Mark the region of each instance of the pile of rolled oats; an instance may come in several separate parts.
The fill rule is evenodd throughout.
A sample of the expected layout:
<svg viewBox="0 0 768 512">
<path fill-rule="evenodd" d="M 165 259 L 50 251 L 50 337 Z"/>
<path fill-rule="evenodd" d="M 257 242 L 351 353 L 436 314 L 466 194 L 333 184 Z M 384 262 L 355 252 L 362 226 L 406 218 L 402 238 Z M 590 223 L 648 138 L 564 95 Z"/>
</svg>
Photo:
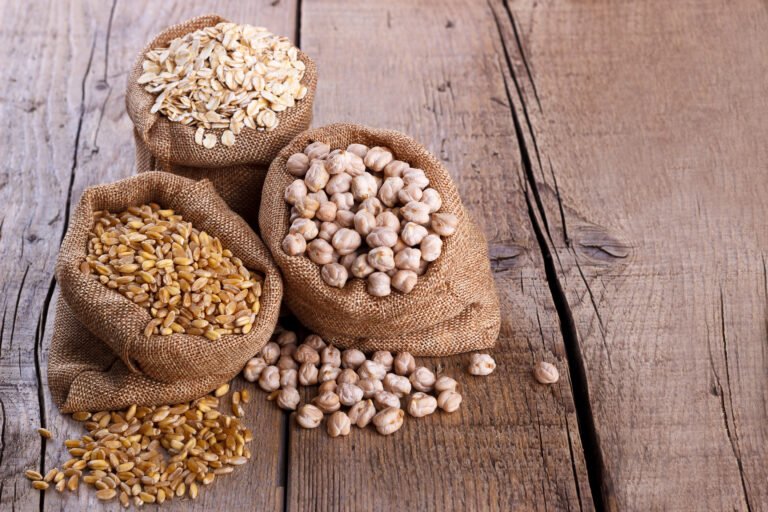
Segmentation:
<svg viewBox="0 0 768 512">
<path fill-rule="evenodd" d="M 293 154 L 286 162 L 287 171 L 296 178 L 285 190 L 284 200 L 291 206 L 291 225 L 282 245 L 284 252 L 291 256 L 307 255 L 309 259 L 321 267 L 321 277 L 329 285 L 343 289 L 350 276 L 366 280 L 368 293 L 377 297 L 389 296 L 392 288 L 404 294 L 410 293 L 429 264 L 441 256 L 444 237 L 451 237 L 459 227 L 457 215 L 442 211 L 442 196 L 431 184 L 424 171 L 396 158 L 389 148 L 351 144 L 345 149 L 332 149 L 328 144 L 317 141 L 307 146 L 302 153 Z"/>
<path fill-rule="evenodd" d="M 252 433 L 241 424 L 242 408 L 239 402 L 250 400 L 245 391 L 233 393 L 232 406 L 235 416 L 229 416 L 219 411 L 220 399 L 230 388 L 226 384 L 217 389 L 215 393 L 190 402 L 171 406 L 145 407 L 134 405 L 123 411 L 75 412 L 73 418 L 82 422 L 89 434 L 79 439 L 69 439 L 64 443 L 71 457 L 59 467 L 51 469 L 44 475 L 35 470 L 27 470 L 25 474 L 34 488 L 43 491 L 52 486 L 58 491 L 77 491 L 81 482 L 95 488 L 97 499 L 108 501 L 117 498 L 124 507 L 163 502 L 186 497 L 196 500 L 200 487 L 212 484 L 217 477 L 233 472 L 237 466 L 245 464 L 252 455 L 247 445 L 253 438 Z"/>
<path fill-rule="evenodd" d="M 463 398 L 457 390 L 458 382 L 448 375 L 437 375 L 427 367 L 417 365 L 416 359 L 407 351 L 393 355 L 387 351 L 376 351 L 369 358 L 358 349 L 340 350 L 328 344 L 318 335 L 311 334 L 299 345 L 296 332 L 286 330 L 278 333 L 273 341 L 264 346 L 259 355 L 249 360 L 243 371 L 244 379 L 257 383 L 280 408 L 292 411 L 297 409 L 296 422 L 303 428 L 319 427 L 325 415 L 329 415 L 325 426 L 330 437 L 348 436 L 352 425 L 364 429 L 370 422 L 381 435 L 391 435 L 402 427 L 406 410 L 410 416 L 417 418 L 432 414 L 439 408 L 448 413 L 458 410 Z M 497 365 L 488 354 L 472 354 L 468 370 L 471 375 L 490 375 Z M 318 391 L 310 403 L 301 404 L 300 386 L 306 387 L 319 385 Z"/>
<path fill-rule="evenodd" d="M 301 84 L 306 65 L 299 59 L 298 50 L 287 38 L 274 35 L 265 28 L 231 23 L 220 23 L 187 34 L 171 41 L 168 47 L 153 49 L 147 53 L 143 62 L 143 73 L 138 81 L 149 92 L 158 96 L 150 112 L 159 112 L 172 121 L 196 127 L 195 141 L 206 148 L 211 149 L 219 142 L 215 133 L 205 133 L 210 129 L 223 129 L 220 139 L 225 146 L 232 146 L 243 128 L 271 131 L 278 126 L 279 120 L 276 114 L 292 107 L 307 94 L 307 87 Z"/>
<path fill-rule="evenodd" d="M 219 239 L 197 229 L 172 210 L 162 208 L 156 204 L 129 207 L 126 211 L 115 214 L 105 211 L 94 212 L 94 225 L 87 248 L 87 255 L 81 266 L 83 274 L 91 274 L 107 287 L 117 291 L 135 303 L 148 309 L 153 319 L 146 326 L 144 335 L 182 333 L 205 336 L 211 340 L 218 340 L 222 335 L 250 333 L 259 311 L 262 282 L 261 276 L 245 268 L 241 260 L 223 247 Z"/>
</svg>

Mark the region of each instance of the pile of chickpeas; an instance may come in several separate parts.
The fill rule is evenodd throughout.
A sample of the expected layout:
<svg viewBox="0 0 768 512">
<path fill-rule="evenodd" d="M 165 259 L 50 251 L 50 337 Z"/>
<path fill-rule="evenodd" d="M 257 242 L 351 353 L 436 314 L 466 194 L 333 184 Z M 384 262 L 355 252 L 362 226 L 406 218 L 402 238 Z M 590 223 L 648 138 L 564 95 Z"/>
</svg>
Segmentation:
<svg viewBox="0 0 768 512">
<path fill-rule="evenodd" d="M 387 351 L 376 351 L 369 356 L 357 349 L 340 350 L 313 333 L 299 343 L 296 332 L 286 330 L 278 333 L 243 369 L 244 378 L 251 382 L 256 382 L 280 408 L 296 412 L 296 421 L 299 426 L 310 429 L 319 427 L 327 415 L 326 430 L 331 437 L 348 436 L 352 426 L 364 428 L 371 423 L 381 435 L 391 435 L 402 427 L 406 414 L 416 418 L 433 414 L 439 409 L 446 413 L 458 411 L 463 399 L 458 389 L 458 382 L 450 376 L 437 374 L 428 367 L 417 365 L 416 359 L 408 352 L 393 354 Z M 491 355 L 476 353 L 471 355 L 467 371 L 473 375 L 482 376 L 491 374 L 497 366 Z M 300 387 L 318 386 L 317 393 L 306 403 L 302 403 Z"/>
<path fill-rule="evenodd" d="M 385 147 L 368 147 L 362 144 L 351 144 L 345 149 L 333 149 L 324 142 L 313 142 L 301 153 L 293 154 L 287 161 L 287 171 L 297 178 L 285 189 L 285 201 L 291 205 L 290 229 L 282 244 L 283 251 L 292 256 L 305 256 L 321 267 L 321 277 L 328 285 L 343 288 L 351 277 L 367 280 L 367 292 L 376 297 L 390 296 L 392 288 L 404 294 L 410 293 L 431 262 L 439 258 L 443 248 L 443 238 L 452 236 L 458 228 L 457 215 L 441 211 L 442 199 L 438 191 L 431 187 L 425 172 L 395 158 L 392 151 Z"/>
</svg>

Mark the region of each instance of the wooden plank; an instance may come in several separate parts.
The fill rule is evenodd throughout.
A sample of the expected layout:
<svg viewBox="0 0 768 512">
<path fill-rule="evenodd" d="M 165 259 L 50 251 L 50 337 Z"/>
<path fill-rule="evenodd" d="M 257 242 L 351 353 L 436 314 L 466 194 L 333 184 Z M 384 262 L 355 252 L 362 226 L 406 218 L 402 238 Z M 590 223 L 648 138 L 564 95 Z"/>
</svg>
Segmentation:
<svg viewBox="0 0 768 512">
<path fill-rule="evenodd" d="M 67 459 L 62 443 L 66 437 L 78 437 L 85 432 L 68 417 L 61 416 L 50 400 L 46 384 L 46 351 L 52 332 L 56 296 L 52 272 L 69 211 L 86 187 L 132 175 L 134 154 L 130 120 L 124 108 L 125 78 L 137 54 L 150 37 L 166 26 L 205 12 L 217 12 L 236 20 L 267 25 L 277 32 L 296 35 L 296 3 L 263 1 L 246 3 L 201 1 L 151 2 L 3 2 L 0 7 L 0 37 L 7 78 L 0 87 L 0 109 L 6 119 L 13 120 L 13 129 L 1 133 L 5 164 L 0 177 L 0 200 L 5 206 L 0 227 L 0 270 L 3 298 L 0 341 L 0 509 L 90 509 L 97 505 L 93 492 L 81 491 L 78 495 L 47 493 L 44 498 L 31 489 L 22 471 L 50 467 Z M 176 508 L 207 510 L 217 508 L 254 508 L 269 510 L 282 508 L 284 490 L 280 477 L 282 414 L 254 401 L 247 408 L 249 426 L 259 433 L 252 449 L 259 455 L 244 469 L 203 492 L 194 507 L 177 503 Z M 42 445 L 34 429 L 44 424 L 56 434 L 56 440 Z"/>
<path fill-rule="evenodd" d="M 768 40 L 768 15 L 762 2 L 701 1 L 622 3 L 588 2 L 555 3 L 525 0 L 494 6 L 510 54 L 510 70 L 520 87 L 515 106 L 531 161 L 529 176 L 541 200 L 538 220 L 550 229 L 545 243 L 555 258 L 551 269 L 563 290 L 564 318 L 571 323 L 569 338 L 577 344 L 589 388 L 596 446 L 594 463 L 603 480 L 601 498 L 607 509 L 644 510 L 762 510 L 768 507 L 768 393 L 766 339 L 766 223 L 768 190 L 766 136 L 768 73 L 764 49 Z"/>
<path fill-rule="evenodd" d="M 55 259 L 65 217 L 65 206 L 72 166 L 73 144 L 78 130 L 81 78 L 88 66 L 90 46 L 94 36 L 93 25 L 61 2 L 3 2 L 0 8 L 0 46 L 5 78 L 0 86 L 0 110 L 8 128 L 0 133 L 4 164 L 0 175 L 0 201 L 3 205 L 0 235 L 0 277 L 2 289 L 2 322 L 0 326 L 0 411 L 2 418 L 0 430 L 0 510 L 36 510 L 41 503 L 40 493 L 31 489 L 22 472 L 27 469 L 39 469 L 44 446 L 34 430 L 46 422 L 44 396 L 47 392 L 41 379 L 46 370 L 40 359 L 40 332 L 48 302 Z"/>
<path fill-rule="evenodd" d="M 437 414 L 421 420 L 408 419 L 402 430 L 390 438 L 356 428 L 348 439 L 330 439 L 322 429 L 305 431 L 290 423 L 289 510 L 503 510 L 592 509 L 592 505 L 557 318 L 542 270 L 539 248 L 528 221 L 517 148 L 501 72 L 500 47 L 489 8 L 462 1 L 442 2 L 439 7 L 400 0 L 383 7 L 375 2 L 313 2 L 302 5 L 302 48 L 317 59 L 321 80 L 315 107 L 315 125 L 347 121 L 403 130 L 420 140 L 444 161 L 456 180 L 467 206 L 481 223 L 491 243 L 495 273 L 502 302 L 502 335 L 493 354 L 500 367 L 490 378 L 470 378 L 466 373 L 467 356 L 433 359 L 424 362 L 460 379 L 466 401 L 458 414 Z M 564 375 L 560 383 L 550 389 L 534 384 L 529 372 L 534 361 L 544 358 L 556 362 Z"/>
</svg>

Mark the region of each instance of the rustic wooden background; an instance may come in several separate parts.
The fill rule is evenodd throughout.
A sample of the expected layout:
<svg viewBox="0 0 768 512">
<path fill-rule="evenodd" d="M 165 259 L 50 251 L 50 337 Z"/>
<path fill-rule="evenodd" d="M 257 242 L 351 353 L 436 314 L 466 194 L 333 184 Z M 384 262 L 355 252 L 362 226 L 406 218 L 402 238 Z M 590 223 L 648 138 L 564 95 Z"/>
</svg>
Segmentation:
<svg viewBox="0 0 768 512">
<path fill-rule="evenodd" d="M 503 310 L 502 334 L 495 352 L 499 370 L 488 379 L 463 379 L 466 395 L 462 412 L 409 422 L 391 439 L 356 430 L 345 440 L 298 429 L 258 392 L 248 408 L 248 422 L 257 434 L 254 460 L 243 470 L 204 489 L 197 503 L 172 503 L 167 510 L 768 510 L 768 289 L 765 254 L 768 243 L 768 7 L 760 0 L 652 0 L 632 3 L 597 0 L 439 1 L 250 0 L 246 1 L 0 0 L 0 110 L 3 120 L 0 132 L 0 301 L 0 510 L 86 510 L 94 506 L 94 494 L 82 488 L 78 495 L 39 494 L 20 474 L 27 468 L 47 468 L 64 460 L 63 438 L 80 435 L 80 427 L 56 411 L 46 387 L 46 359 L 57 292 L 52 270 L 71 208 L 86 186 L 132 175 L 134 154 L 124 95 L 127 72 L 142 45 L 165 26 L 210 11 L 289 35 L 318 62 L 320 77 L 313 125 L 349 121 L 402 130 L 423 141 L 450 168 L 466 203 L 487 234 Z M 548 388 L 533 383 L 530 367 L 541 358 L 557 363 L 563 378 Z M 464 356 L 431 362 L 460 375 Z M 56 442 L 41 443 L 34 430 L 42 424 L 55 432 Z"/>
</svg>

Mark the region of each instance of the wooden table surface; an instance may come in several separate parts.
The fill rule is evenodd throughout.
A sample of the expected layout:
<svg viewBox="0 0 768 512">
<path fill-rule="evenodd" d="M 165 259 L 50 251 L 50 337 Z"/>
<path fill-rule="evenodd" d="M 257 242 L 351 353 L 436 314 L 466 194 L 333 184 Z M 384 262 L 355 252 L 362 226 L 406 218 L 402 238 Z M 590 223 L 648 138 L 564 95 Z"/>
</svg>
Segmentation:
<svg viewBox="0 0 768 512">
<path fill-rule="evenodd" d="M 47 389 L 46 366 L 57 292 L 52 269 L 72 209 L 85 187 L 133 174 L 132 125 L 124 106 L 125 79 L 139 49 L 163 27 L 209 11 L 288 35 L 316 60 L 320 75 L 313 126 L 342 120 L 401 130 L 424 142 L 451 171 L 467 206 L 487 234 L 502 307 L 502 333 L 493 354 L 500 366 L 488 379 L 461 377 L 466 397 L 460 413 L 410 421 L 392 438 L 357 430 L 347 439 L 330 439 L 322 430 L 302 431 L 258 392 L 247 408 L 247 423 L 257 434 L 248 466 L 204 489 L 198 501 L 165 505 L 166 510 L 768 510 L 768 499 L 768 167 L 768 7 L 761 0 L 656 0 L 624 2 L 562 0 L 391 2 L 326 0 L 172 1 L 0 1 L 1 141 L 0 219 L 0 510 L 98 510 L 91 488 L 76 495 L 33 491 L 21 473 L 27 468 L 48 468 L 65 460 L 64 438 L 82 435 L 81 426 L 58 412 Z M 530 371 L 539 359 L 556 363 L 563 378 L 551 388 L 534 383 Z M 461 376 L 467 355 L 428 361 Z M 57 438 L 42 444 L 34 429 L 44 424 Z"/>
</svg>

